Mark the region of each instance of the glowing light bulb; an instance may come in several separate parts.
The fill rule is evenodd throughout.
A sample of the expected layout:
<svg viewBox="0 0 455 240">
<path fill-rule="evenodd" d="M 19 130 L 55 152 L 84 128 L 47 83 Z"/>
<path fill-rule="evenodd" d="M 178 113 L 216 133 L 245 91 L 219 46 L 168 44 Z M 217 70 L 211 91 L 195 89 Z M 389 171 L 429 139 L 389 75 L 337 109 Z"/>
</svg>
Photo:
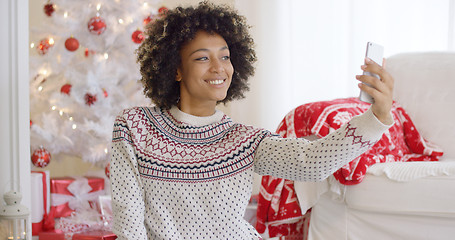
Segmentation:
<svg viewBox="0 0 455 240">
<path fill-rule="evenodd" d="M 101 5 L 102 4 L 98 3 L 96 9 L 97 7 L 97 11 L 99 11 L 101 7 Z"/>
<path fill-rule="evenodd" d="M 108 149 L 106 148 L 105 147 L 104 151 L 107 155 L 108 152 Z"/>
<path fill-rule="evenodd" d="M 146 2 L 144 2 L 143 6 L 146 7 L 148 7 L 148 3 Z"/>
<path fill-rule="evenodd" d="M 51 107 L 52 110 L 56 110 L 56 106 L 55 105 Z"/>
<path fill-rule="evenodd" d="M 75 124 L 73 124 L 72 127 L 73 130 L 77 128 L 77 125 Z"/>
<path fill-rule="evenodd" d="M 67 18 L 68 16 L 68 12 L 66 10 L 64 13 L 64 18 Z"/>
<path fill-rule="evenodd" d="M 54 44 L 54 39 L 52 38 L 49 39 L 49 44 L 52 45 Z"/>
<path fill-rule="evenodd" d="M 73 121 L 73 117 L 69 117 L 69 120 L 72 121 Z"/>
<path fill-rule="evenodd" d="M 44 69 L 40 71 L 42 75 L 47 75 L 47 71 L 48 70 Z"/>
<path fill-rule="evenodd" d="M 43 87 L 41 86 L 40 87 L 39 85 L 38 90 L 40 93 L 43 89 Z"/>
<path fill-rule="evenodd" d="M 109 56 L 108 53 L 104 53 L 104 58 L 107 60 Z"/>
<path fill-rule="evenodd" d="M 60 117 L 61 116 L 63 115 L 63 111 L 61 109 L 59 112 Z"/>
<path fill-rule="evenodd" d="M 124 23 L 123 19 L 119 19 L 118 21 L 121 25 L 122 24 Z"/>
<path fill-rule="evenodd" d="M 35 44 L 33 43 L 31 43 L 30 46 L 30 48 L 34 48 Z"/>
</svg>

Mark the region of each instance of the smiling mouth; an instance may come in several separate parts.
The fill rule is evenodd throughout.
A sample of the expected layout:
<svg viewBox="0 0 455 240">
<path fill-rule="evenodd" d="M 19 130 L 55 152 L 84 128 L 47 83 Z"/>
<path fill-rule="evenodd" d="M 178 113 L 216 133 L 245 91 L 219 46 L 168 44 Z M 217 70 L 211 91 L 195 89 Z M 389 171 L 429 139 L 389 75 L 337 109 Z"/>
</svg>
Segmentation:
<svg viewBox="0 0 455 240">
<path fill-rule="evenodd" d="M 216 80 L 209 80 L 208 83 L 212 85 L 218 85 L 224 83 L 225 79 L 218 79 Z"/>
</svg>

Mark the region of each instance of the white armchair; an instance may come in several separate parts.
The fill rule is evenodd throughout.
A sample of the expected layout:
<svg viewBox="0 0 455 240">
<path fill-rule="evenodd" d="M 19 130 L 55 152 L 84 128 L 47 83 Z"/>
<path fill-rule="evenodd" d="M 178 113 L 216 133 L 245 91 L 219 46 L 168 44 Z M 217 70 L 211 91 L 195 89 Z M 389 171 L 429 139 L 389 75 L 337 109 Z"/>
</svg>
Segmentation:
<svg viewBox="0 0 455 240">
<path fill-rule="evenodd" d="M 403 106 L 424 138 L 445 150 L 440 162 L 401 162 L 376 164 L 370 167 L 362 183 L 351 186 L 334 186 L 338 182 L 327 180 L 325 189 L 337 189 L 342 191 L 335 193 L 329 190 L 322 194 L 312 209 L 309 232 L 309 239 L 347 239 L 351 240 L 364 239 L 410 239 L 414 240 L 433 239 L 455 239 L 455 53 L 441 52 L 411 53 L 395 55 L 387 59 L 387 69 L 395 77 L 395 100 Z M 305 193 L 299 192 L 299 183 L 295 182 L 298 197 Z"/>
</svg>

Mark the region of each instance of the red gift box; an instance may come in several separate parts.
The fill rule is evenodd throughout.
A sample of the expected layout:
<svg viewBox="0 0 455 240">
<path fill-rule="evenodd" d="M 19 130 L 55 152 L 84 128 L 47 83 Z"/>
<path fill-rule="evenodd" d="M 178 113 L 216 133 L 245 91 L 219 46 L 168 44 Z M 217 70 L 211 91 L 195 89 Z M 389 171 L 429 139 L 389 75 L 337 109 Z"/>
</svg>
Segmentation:
<svg viewBox="0 0 455 240">
<path fill-rule="evenodd" d="M 88 230 L 80 233 L 76 233 L 72 235 L 72 238 L 65 238 L 65 234 L 61 231 L 57 230 L 53 231 L 47 232 L 41 232 L 39 235 L 39 239 L 42 240 L 64 240 L 68 239 L 77 240 L 113 240 L 118 239 L 116 235 L 109 231 L 97 230 Z M 70 236 L 68 235 L 68 233 L 66 237 Z"/>
<path fill-rule="evenodd" d="M 39 240 L 66 240 L 65 238 L 65 234 L 62 232 L 58 230 L 53 230 L 55 231 L 41 232 L 39 234 Z"/>
<path fill-rule="evenodd" d="M 32 230 L 32 235 L 34 236 L 38 235 L 39 232 L 53 230 L 54 228 L 54 223 L 53 219 L 48 216 L 50 209 L 50 180 L 49 171 L 31 171 L 31 193 L 33 201 L 32 202 L 31 214 Z"/>
<path fill-rule="evenodd" d="M 66 217 L 71 215 L 75 210 L 80 209 L 93 208 L 97 205 L 98 197 L 104 194 L 104 185 L 105 183 L 103 178 L 95 177 L 74 178 L 70 177 L 62 177 L 58 178 L 52 178 L 50 182 L 51 204 L 50 215 L 56 218 Z"/>
</svg>

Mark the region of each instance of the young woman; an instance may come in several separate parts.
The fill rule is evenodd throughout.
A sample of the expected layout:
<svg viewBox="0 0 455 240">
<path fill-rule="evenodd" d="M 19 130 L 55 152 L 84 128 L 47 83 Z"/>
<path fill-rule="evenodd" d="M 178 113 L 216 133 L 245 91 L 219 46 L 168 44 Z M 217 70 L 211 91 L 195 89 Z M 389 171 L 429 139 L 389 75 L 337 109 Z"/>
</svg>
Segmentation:
<svg viewBox="0 0 455 240">
<path fill-rule="evenodd" d="M 253 172 L 300 181 L 321 181 L 372 146 L 393 123 L 391 113 L 393 80 L 387 72 L 375 63 L 367 60 L 362 69 L 379 75 L 381 80 L 366 76 L 356 76 L 360 81 L 371 84 L 373 88 L 359 83 L 360 88 L 373 96 L 376 101 L 367 112 L 352 119 L 348 124 L 324 138 L 313 142 L 302 139 L 284 139 L 265 130 L 233 122 L 228 116 L 215 109 L 216 105 L 240 98 L 247 89 L 247 81 L 254 71 L 253 64 L 256 59 L 251 38 L 244 18 L 231 9 L 202 2 L 198 7 L 178 8 L 169 11 L 165 17 L 150 25 L 146 39 L 137 51 L 145 94 L 155 103 L 155 107 L 137 107 L 125 110 L 116 118 L 113 134 L 113 151 L 111 162 L 112 199 L 114 215 L 113 228 L 119 239 L 262 239 L 253 227 L 242 218 L 251 195 L 253 180 Z"/>
</svg>

